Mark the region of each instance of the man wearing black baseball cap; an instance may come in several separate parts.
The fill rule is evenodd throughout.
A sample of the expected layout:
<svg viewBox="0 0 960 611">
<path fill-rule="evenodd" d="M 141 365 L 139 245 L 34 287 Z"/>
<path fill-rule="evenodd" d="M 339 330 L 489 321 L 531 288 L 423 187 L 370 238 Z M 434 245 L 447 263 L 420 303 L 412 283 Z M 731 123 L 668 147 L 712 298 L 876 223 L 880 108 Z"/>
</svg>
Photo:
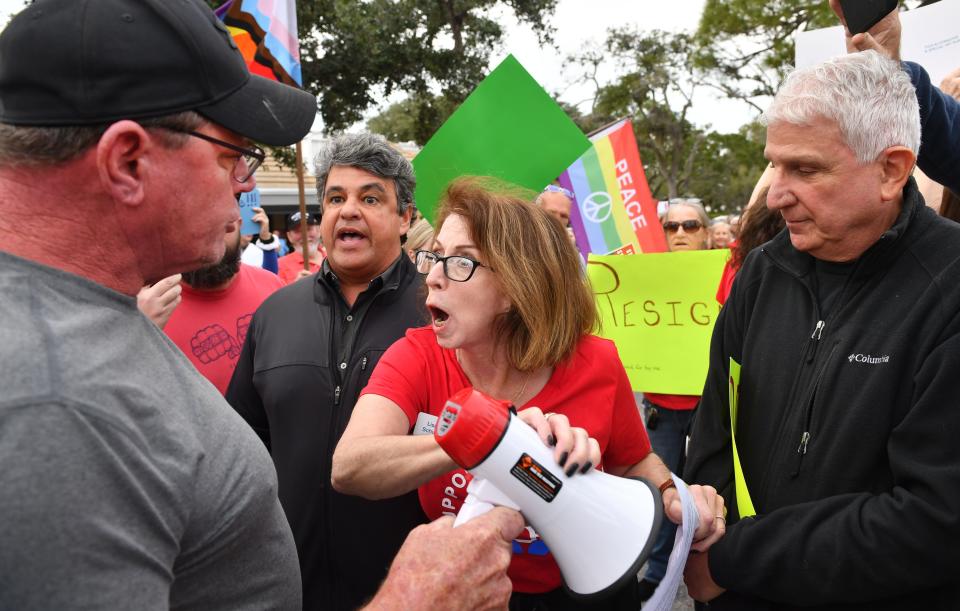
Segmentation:
<svg viewBox="0 0 960 611">
<path fill-rule="evenodd" d="M 306 135 L 316 112 L 312 95 L 249 74 L 229 35 L 200 0 L 38 0 L 20 13 L 0 36 L 0 229 L 5 237 L 0 259 L 0 385 L 4 389 L 0 412 L 0 609 L 299 609 L 301 598 L 300 574 L 291 533 L 277 499 L 276 473 L 259 439 L 136 306 L 135 294 L 142 285 L 215 262 L 224 254 L 224 235 L 238 229 L 237 195 L 254 187 L 253 173 L 264 157 L 254 142 L 287 146 Z M 452 593 L 470 604 L 504 604 L 510 590 L 505 574 L 510 539 L 522 526 L 517 514 L 500 509 L 491 519 L 453 531 L 449 523 L 435 523 L 412 533 L 372 607 L 424 606 Z M 444 574 L 464 579 L 435 579 Z"/>
</svg>

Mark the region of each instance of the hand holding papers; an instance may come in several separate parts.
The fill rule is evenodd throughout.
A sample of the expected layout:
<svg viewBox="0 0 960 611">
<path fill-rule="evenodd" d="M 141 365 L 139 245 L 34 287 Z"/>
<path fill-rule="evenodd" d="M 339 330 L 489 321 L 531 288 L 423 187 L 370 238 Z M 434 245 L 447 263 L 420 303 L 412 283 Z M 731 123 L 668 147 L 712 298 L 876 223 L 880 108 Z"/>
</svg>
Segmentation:
<svg viewBox="0 0 960 611">
<path fill-rule="evenodd" d="M 693 540 L 694 532 L 699 522 L 699 515 L 696 505 L 686 484 L 677 475 L 672 475 L 680 497 L 683 509 L 683 519 L 677 530 L 673 549 L 670 555 L 666 573 L 652 596 L 643 608 L 647 611 L 670 611 L 677 594 L 678 587 L 681 580 Z"/>
</svg>

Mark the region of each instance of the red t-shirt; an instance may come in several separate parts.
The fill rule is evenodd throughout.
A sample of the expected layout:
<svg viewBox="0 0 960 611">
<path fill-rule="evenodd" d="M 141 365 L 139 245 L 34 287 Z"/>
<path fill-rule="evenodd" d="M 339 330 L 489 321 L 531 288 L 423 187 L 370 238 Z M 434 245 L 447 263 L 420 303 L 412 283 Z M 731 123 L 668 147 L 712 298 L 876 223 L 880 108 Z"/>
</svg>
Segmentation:
<svg viewBox="0 0 960 611">
<path fill-rule="evenodd" d="M 282 257 L 278 261 L 278 275 L 284 284 L 291 284 L 297 280 L 299 272 L 304 270 L 302 250 L 298 249 Z M 311 260 L 309 270 L 311 274 L 319 271 L 321 267 L 321 263 L 316 263 Z M 324 250 L 321 249 L 321 255 Z"/>
<path fill-rule="evenodd" d="M 613 342 L 589 334 L 581 339 L 570 359 L 556 366 L 547 384 L 526 406 L 536 406 L 547 412 L 561 413 L 568 417 L 572 425 L 584 428 L 599 442 L 603 463 L 609 466 L 632 466 L 648 455 L 650 446 L 628 379 Z M 404 410 L 412 428 L 420 412 L 438 416 L 447 399 L 457 391 L 470 385 L 456 358 L 455 351 L 441 348 L 430 326 L 406 331 L 406 335 L 391 346 L 380 360 L 362 394 L 374 394 L 388 398 Z M 509 572 L 515 591 L 533 593 L 550 591 L 561 585 L 560 572 L 551 554 L 532 527 L 528 527 L 513 544 L 514 555 Z M 419 496 L 426 515 L 431 519 L 457 513 L 466 495 L 466 487 L 471 477 L 465 470 L 456 469 L 419 487 Z"/>
<path fill-rule="evenodd" d="M 276 275 L 266 270 L 241 263 L 239 272 L 225 289 L 213 291 L 199 291 L 182 282 L 182 301 L 174 311 L 163 330 L 185 354 L 203 376 L 212 382 L 221 393 L 225 393 L 234 370 L 254 312 L 267 297 L 284 285 Z"/>
</svg>

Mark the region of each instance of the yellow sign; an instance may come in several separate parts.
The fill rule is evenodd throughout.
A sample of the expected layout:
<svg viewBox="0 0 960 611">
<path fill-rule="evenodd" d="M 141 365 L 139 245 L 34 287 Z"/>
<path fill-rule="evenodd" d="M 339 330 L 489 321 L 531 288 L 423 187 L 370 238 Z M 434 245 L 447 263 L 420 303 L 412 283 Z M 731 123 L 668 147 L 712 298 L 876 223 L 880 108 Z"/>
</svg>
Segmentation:
<svg viewBox="0 0 960 611">
<path fill-rule="evenodd" d="M 601 256 L 590 255 L 587 272 L 593 287 L 602 325 L 599 335 L 614 340 L 634 391 L 674 394 L 698 395 L 702 392 L 708 366 L 710 337 L 720 306 L 716 300 L 716 293 L 729 250 Z"/>
<path fill-rule="evenodd" d="M 735 489 L 738 511 L 740 518 L 752 516 L 756 514 L 745 480 L 738 454 L 736 442 L 736 427 L 740 385 L 741 366 L 731 357 L 729 363 L 729 408 L 731 423 L 731 438 L 735 484 Z"/>
</svg>

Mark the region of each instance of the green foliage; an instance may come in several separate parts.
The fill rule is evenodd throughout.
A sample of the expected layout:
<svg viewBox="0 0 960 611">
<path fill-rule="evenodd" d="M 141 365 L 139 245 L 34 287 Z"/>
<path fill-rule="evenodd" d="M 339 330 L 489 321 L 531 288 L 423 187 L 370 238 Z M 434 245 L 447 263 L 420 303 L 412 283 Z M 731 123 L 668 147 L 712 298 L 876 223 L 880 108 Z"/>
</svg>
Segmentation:
<svg viewBox="0 0 960 611">
<path fill-rule="evenodd" d="M 530 24 L 539 34 L 542 43 L 551 41 L 545 20 L 554 10 L 557 0 L 337 0 L 317 0 L 298 6 L 298 14 L 304 87 L 318 94 L 320 112 L 327 130 L 332 132 L 346 128 L 362 118 L 364 112 L 395 91 L 407 92 L 412 98 L 406 109 L 415 111 L 414 125 L 384 128 L 414 135 L 412 139 L 422 143 L 441 124 L 452 108 L 466 97 L 486 74 L 489 57 L 503 38 L 503 28 L 490 16 L 494 8 L 508 8 L 516 19 Z"/>
<path fill-rule="evenodd" d="M 761 110 L 754 98 L 773 95 L 779 84 L 790 70 L 794 59 L 794 35 L 800 31 L 837 25 L 838 21 L 825 0 L 772 0 L 761 2 L 754 0 L 706 0 L 696 38 L 698 46 L 695 65 L 705 73 L 705 82 L 728 97 L 742 100 Z"/>
<path fill-rule="evenodd" d="M 825 0 L 706 0 L 696 37 L 699 48 L 695 64 L 707 77 L 704 82 L 727 97 L 742 100 L 758 110 L 763 110 L 755 98 L 772 96 L 793 65 L 795 54 L 794 37 L 798 32 L 838 25 L 839 21 Z M 910 0 L 903 3 L 902 10 L 935 3 L 940 0 Z"/>
<path fill-rule="evenodd" d="M 621 68 L 622 74 L 612 83 L 598 85 L 590 114 L 571 113 L 571 117 L 586 131 L 592 131 L 619 118 L 628 117 L 632 120 L 649 185 L 655 198 L 666 199 L 682 196 L 694 196 L 702 198 L 712 214 L 728 213 L 739 209 L 748 197 L 765 164 L 762 154 L 764 133 L 753 124 L 734 134 L 721 134 L 694 125 L 688 118 L 697 92 L 703 90 L 707 75 L 695 66 L 702 50 L 695 38 L 687 34 L 673 34 L 659 31 L 639 32 L 626 27 L 610 31 L 603 50 L 590 50 L 570 59 L 584 70 L 583 80 L 596 83 L 597 68 L 605 62 L 614 62 Z"/>
<path fill-rule="evenodd" d="M 445 96 L 428 94 L 420 95 L 416 94 L 390 106 L 383 112 L 367 122 L 367 130 L 380 134 L 394 142 L 403 142 L 412 141 L 422 146 L 456 109 L 456 105 Z"/>
<path fill-rule="evenodd" d="M 739 132 L 732 134 L 707 133 L 704 138 L 694 171 L 687 184 L 688 192 L 701 198 L 711 217 L 723 214 L 739 213 L 746 204 L 766 164 L 763 155 L 765 135 L 763 127 L 756 123 L 743 126 Z"/>
<path fill-rule="evenodd" d="M 409 99 L 392 106 L 371 123 L 371 129 L 382 132 L 392 139 L 424 143 L 485 76 L 490 55 L 502 41 L 503 27 L 491 16 L 494 9 L 507 9 L 516 20 L 529 24 L 537 34 L 542 45 L 552 43 L 547 18 L 553 13 L 558 0 L 301 0 L 297 5 L 303 88 L 318 95 L 318 109 L 328 134 L 346 129 L 361 119 L 366 111 L 381 104 L 382 100 L 396 91 L 408 93 Z M 282 165 L 293 166 L 292 150 L 271 149 Z M 222 4 L 223 0 L 205 0 L 213 8 Z"/>
</svg>

